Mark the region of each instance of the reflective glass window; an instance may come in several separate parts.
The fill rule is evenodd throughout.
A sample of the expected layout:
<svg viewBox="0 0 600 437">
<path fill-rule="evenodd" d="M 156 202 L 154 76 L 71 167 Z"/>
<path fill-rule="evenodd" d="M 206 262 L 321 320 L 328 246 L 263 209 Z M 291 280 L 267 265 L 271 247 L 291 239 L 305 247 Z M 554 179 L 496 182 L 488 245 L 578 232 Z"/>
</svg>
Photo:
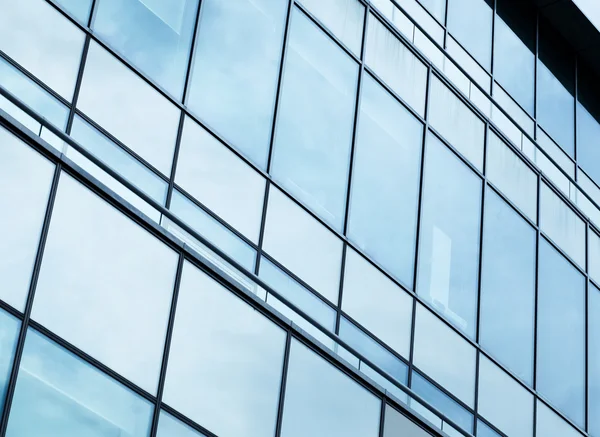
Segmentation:
<svg viewBox="0 0 600 437">
<path fill-rule="evenodd" d="M 188 118 L 185 122 L 182 135 L 175 181 L 182 188 L 254 242 L 258 242 L 263 207 L 265 187 L 265 179 L 199 125 Z"/>
<path fill-rule="evenodd" d="M 0 85 L 56 127 L 64 130 L 66 126 L 69 113 L 69 109 L 48 92 L 0 56 Z M 3 105 L 3 109 L 35 133 L 39 133 L 39 123 L 34 127 L 32 127 L 14 112 Z M 15 105 L 9 103 L 10 108 Z"/>
<path fill-rule="evenodd" d="M 311 0 L 302 0 L 301 3 L 324 24 L 351 50 L 358 56 L 360 56 L 365 15 L 365 7 L 357 0 L 335 0 L 331 1 Z"/>
<path fill-rule="evenodd" d="M 73 120 L 70 136 L 79 143 L 82 147 L 134 185 L 158 203 L 164 205 L 165 200 L 168 188 L 168 183 L 144 165 L 120 146 L 116 144 L 100 132 L 78 115 L 76 115 Z"/>
<path fill-rule="evenodd" d="M 537 117 L 539 123 L 565 151 L 572 157 L 574 156 L 574 139 L 575 135 L 574 114 L 575 105 L 574 92 L 575 61 L 573 51 L 554 29 L 546 20 L 540 19 L 539 54 L 537 73 Z"/>
<path fill-rule="evenodd" d="M 540 192 L 540 228 L 545 233 L 568 255 L 581 266 L 585 267 L 585 244 L 586 226 L 583 220 L 550 188 L 546 184 L 542 184 Z"/>
<path fill-rule="evenodd" d="M 478 279 L 479 237 L 482 186 L 480 179 L 445 146 L 431 134 L 427 140 L 423 194 L 421 214 L 420 243 L 417 292 L 428 301 L 452 323 L 472 337 L 475 333 Z"/>
<path fill-rule="evenodd" d="M 597 76 L 593 71 L 582 62 L 578 62 L 577 68 L 578 72 L 577 125 L 577 157 L 578 163 L 595 182 L 600 185 L 600 87 Z"/>
<path fill-rule="evenodd" d="M 385 422 L 383 434 L 383 437 L 403 437 L 407 436 L 416 437 L 429 437 L 431 434 L 418 425 L 412 420 L 389 405 L 386 405 L 385 410 Z"/>
<path fill-rule="evenodd" d="M 536 19 L 536 11 L 534 6 L 520 0 L 497 0 L 497 14 L 494 26 L 494 78 L 530 115 L 534 115 L 535 61 Z"/>
<path fill-rule="evenodd" d="M 359 120 L 354 154 L 347 234 L 359 247 L 392 274 L 410 287 L 413 285 L 417 214 L 423 127 L 419 121 L 368 74 L 363 76 Z"/>
<path fill-rule="evenodd" d="M 2 282 L 0 289 L 0 298 L 20 311 L 24 310 L 34 263 L 36 256 L 55 166 L 5 129 L 0 127 L 0 201 L 3 211 L 0 218 L 0 275 Z"/>
<path fill-rule="evenodd" d="M 336 229 L 342 230 L 344 220 L 350 152 L 352 137 L 357 84 L 358 65 L 324 33 L 302 13 L 297 10 L 293 11 L 280 100 L 271 169 L 273 175 L 288 191 Z"/>
<path fill-rule="evenodd" d="M 1 353 L 0 358 L 0 409 L 3 409 L 5 400 L 6 392 L 12 372 L 13 362 L 16 346 L 18 339 L 21 321 L 11 315 L 0 309 L 0 349 Z"/>
<path fill-rule="evenodd" d="M 588 249 L 588 271 L 591 278 L 595 281 L 600 284 L 600 236 L 590 229 L 588 233 L 588 241 L 587 245 Z"/>
<path fill-rule="evenodd" d="M 68 12 L 85 25 L 87 25 L 93 0 L 53 0 L 53 2 L 59 5 Z"/>
<path fill-rule="evenodd" d="M 581 437 L 581 434 L 579 433 L 569 424 L 547 406 L 538 400 L 537 402 L 536 417 L 536 436 L 550 436 L 573 437 Z"/>
<path fill-rule="evenodd" d="M 331 232 L 279 190 L 271 186 L 269 196 L 263 244 L 263 250 L 333 303 L 337 304 L 342 251 L 342 242 Z"/>
<path fill-rule="evenodd" d="M 483 261 L 481 287 L 480 320 L 480 343 L 497 359 L 528 384 L 532 384 L 533 364 L 535 286 L 536 231 L 493 191 L 487 188 L 485 203 L 483 246 L 482 253 Z"/>
<path fill-rule="evenodd" d="M 331 307 L 309 290 L 304 287 L 267 259 L 261 258 L 259 276 L 268 285 L 285 298 L 295 305 L 322 326 L 332 332 L 334 332 L 337 312 Z"/>
<path fill-rule="evenodd" d="M 446 7 L 446 0 L 417 0 L 422 4 L 442 25 L 445 21 Z"/>
<path fill-rule="evenodd" d="M 485 129 L 483 121 L 478 117 L 447 87 L 435 76 L 432 76 L 430 93 L 430 106 L 428 114 L 430 124 L 451 144 L 476 167 L 481 170 L 483 169 L 483 160 Z"/>
<path fill-rule="evenodd" d="M 488 179 L 506 195 L 511 201 L 516 206 L 534 222 L 537 222 L 537 176 L 530 167 L 525 164 L 521 158 L 514 152 L 496 135 L 492 132 L 488 131 L 487 157 L 486 164 L 486 171 Z"/>
<path fill-rule="evenodd" d="M 492 0 L 448 0 L 448 10 L 447 25 L 450 32 L 461 44 L 483 67 L 489 70 L 491 65 L 493 2 Z"/>
<path fill-rule="evenodd" d="M 534 400 L 533 395 L 500 368 L 484 356 L 480 354 L 479 369 L 478 412 L 484 417 L 507 435 L 513 437 L 531 437 L 533 430 L 533 407 Z"/>
<path fill-rule="evenodd" d="M 95 33 L 103 39 L 154 81 L 177 98 L 181 97 L 188 65 L 195 22 L 198 0 L 98 0 L 96 4 L 92 27 Z"/>
<path fill-rule="evenodd" d="M 203 0 L 196 40 L 194 59 L 187 97 L 188 107 L 262 169 L 266 168 L 272 125 L 272 118 L 281 57 L 287 0 Z"/>
<path fill-rule="evenodd" d="M 284 355 L 285 332 L 203 272 L 190 264 L 185 264 L 181 280 L 165 386 L 164 401 L 171 406 L 218 435 L 223 437 L 238 436 L 258 437 L 274 435 Z"/>
<path fill-rule="evenodd" d="M 539 254 L 537 332 L 537 390 L 576 423 L 584 426 L 585 382 L 585 284 L 584 277 L 563 257 L 543 239 L 540 241 Z"/>
<path fill-rule="evenodd" d="M 395 92 L 420 114 L 424 117 L 427 74 L 427 68 L 400 40 L 377 19 L 373 15 L 369 15 L 368 27 L 365 64 L 370 68 L 383 80 L 389 85 L 391 89 Z"/>
<path fill-rule="evenodd" d="M 141 398 L 114 380 L 74 355 L 55 344 L 37 332 L 30 329 L 27 335 L 20 366 L 6 434 L 12 437 L 26 437 L 38 435 L 50 435 L 68 437 L 108 437 L 119 436 L 144 437 L 149 434 L 152 417 L 153 403 Z"/>
<path fill-rule="evenodd" d="M 48 3 L 42 0 L 0 0 L 0 49 L 68 101 L 72 99 L 84 44 L 84 33 Z"/>
<path fill-rule="evenodd" d="M 164 411 L 161 411 L 160 413 L 156 437 L 204 437 L 204 434 L 201 433 L 180 421 Z"/>
<path fill-rule="evenodd" d="M 281 433 L 281 437 L 301 437 L 315 435 L 334 437 L 377 437 L 379 430 L 379 420 L 381 404 L 379 399 L 339 370 L 296 340 L 292 340 L 288 368 Z"/>
<path fill-rule="evenodd" d="M 178 257 L 176 253 L 118 211 L 66 174 L 62 173 L 36 290 L 31 317 L 38 322 L 148 391 L 155 394 L 161 364 Z"/>
<path fill-rule="evenodd" d="M 418 303 L 416 313 L 414 351 L 413 361 L 417 367 L 444 387 L 467 405 L 473 406 L 475 389 L 475 363 L 476 352 L 474 347 L 423 306 Z"/>
<path fill-rule="evenodd" d="M 502 437 L 490 427 L 480 420 L 478 420 L 477 427 L 477 436 L 480 437 Z"/>
<path fill-rule="evenodd" d="M 600 290 L 590 283 L 588 295 L 588 376 L 589 410 L 589 430 L 592 435 L 600 435 Z"/>
<path fill-rule="evenodd" d="M 347 248 L 346 253 L 342 308 L 346 313 L 401 355 L 405 357 L 409 357 L 412 316 L 413 298 L 401 288 L 374 267 L 353 249 Z"/>
<path fill-rule="evenodd" d="M 180 114 L 176 107 L 108 52 L 93 41 L 90 45 L 77 104 L 78 108 L 102 127 L 165 175 L 170 174 Z"/>
</svg>

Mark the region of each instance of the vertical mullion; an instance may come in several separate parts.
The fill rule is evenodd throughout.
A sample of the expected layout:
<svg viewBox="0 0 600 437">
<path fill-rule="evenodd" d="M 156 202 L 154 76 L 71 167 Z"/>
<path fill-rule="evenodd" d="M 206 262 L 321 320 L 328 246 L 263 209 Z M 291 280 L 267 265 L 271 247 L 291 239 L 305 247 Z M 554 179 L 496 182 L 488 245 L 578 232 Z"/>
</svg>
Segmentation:
<svg viewBox="0 0 600 437">
<path fill-rule="evenodd" d="M 185 258 L 183 252 L 180 252 L 174 283 L 172 300 L 165 338 L 164 350 L 158 384 L 155 408 L 151 426 L 150 437 L 156 436 L 161 408 L 167 369 L 169 354 L 173 331 L 179 292 Z"/>
<path fill-rule="evenodd" d="M 75 85 L 75 88 L 73 96 L 65 129 L 65 133 L 70 136 L 74 117 L 76 112 L 76 108 L 81 87 L 83 79 L 84 72 L 91 39 L 90 35 L 86 33 L 85 38 L 80 64 Z M 90 13 L 90 22 L 91 20 L 91 11 Z"/>
<path fill-rule="evenodd" d="M 171 200 L 174 188 L 174 182 L 180 150 L 184 126 L 184 122 L 186 118 L 186 111 L 181 111 L 179 124 L 178 126 L 174 150 L 172 163 L 171 170 L 168 183 L 167 194 L 165 200 L 165 208 L 170 209 Z"/>
<path fill-rule="evenodd" d="M 287 379 L 287 375 L 289 367 L 290 353 L 292 337 L 292 331 L 290 327 L 287 332 L 285 347 L 284 351 L 284 355 L 280 389 L 275 433 L 275 437 L 281 437 L 285 398 Z"/>
<path fill-rule="evenodd" d="M 385 420 L 386 402 L 385 397 L 384 395 L 381 399 L 380 423 L 378 437 L 384 437 L 385 427 Z"/>
<path fill-rule="evenodd" d="M 537 349 L 538 327 L 537 323 L 538 319 L 539 272 L 540 272 L 539 254 L 541 234 L 539 226 L 540 220 L 540 196 L 542 180 L 541 174 L 538 174 L 537 196 L 536 205 L 537 203 L 536 220 L 536 229 L 537 233 L 536 242 L 535 267 L 536 265 L 535 284 L 534 311 L 534 329 L 533 362 L 533 387 L 535 395 L 533 397 L 534 406 L 533 411 L 534 416 L 533 419 L 533 436 L 536 437 L 537 429 Z"/>
<path fill-rule="evenodd" d="M 589 237 L 590 229 L 589 222 L 586 222 L 586 244 L 585 259 L 586 281 L 585 306 L 585 334 L 584 332 L 585 340 L 585 379 L 584 377 L 585 385 L 584 389 L 585 397 L 585 417 L 584 422 L 585 430 L 589 431 L 590 420 L 589 419 L 589 410 L 590 412 L 589 403 L 589 363 L 588 365 L 589 354 L 589 296 L 591 288 L 589 274 L 589 258 L 587 245 L 589 241 Z"/>
<path fill-rule="evenodd" d="M 55 168 L 54 174 L 48 199 L 46 211 L 40 236 L 38 248 L 32 272 L 30 284 L 22 321 L 14 354 L 14 358 L 6 391 L 4 409 L 0 421 L 0 436 L 4 436 L 6 433 L 9 415 L 16 386 L 17 379 L 30 317 L 33 305 L 35 291 L 40 272 L 44 250 L 49 231 L 52 214 L 58 188 L 61 171 L 61 165 L 59 162 Z"/>
</svg>

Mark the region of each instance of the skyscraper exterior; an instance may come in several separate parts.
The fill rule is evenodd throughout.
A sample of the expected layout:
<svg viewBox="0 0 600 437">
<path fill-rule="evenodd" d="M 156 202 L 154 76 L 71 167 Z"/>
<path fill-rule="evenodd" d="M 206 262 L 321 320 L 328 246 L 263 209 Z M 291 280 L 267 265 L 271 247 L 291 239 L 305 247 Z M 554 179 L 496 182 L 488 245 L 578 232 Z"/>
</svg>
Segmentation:
<svg viewBox="0 0 600 437">
<path fill-rule="evenodd" d="M 600 437 L 600 2 L 579 0 L 0 0 L 0 437 L 469 437 Z"/>
</svg>

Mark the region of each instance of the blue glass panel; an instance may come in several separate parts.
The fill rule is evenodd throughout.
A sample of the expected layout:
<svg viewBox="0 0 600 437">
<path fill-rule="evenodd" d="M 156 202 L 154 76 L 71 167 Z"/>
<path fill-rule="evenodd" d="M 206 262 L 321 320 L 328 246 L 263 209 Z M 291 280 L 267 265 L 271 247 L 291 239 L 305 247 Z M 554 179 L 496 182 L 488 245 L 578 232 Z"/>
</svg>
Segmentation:
<svg viewBox="0 0 600 437">
<path fill-rule="evenodd" d="M 482 284 L 480 311 L 480 343 L 502 363 L 528 384 L 532 384 L 533 364 L 534 316 L 535 292 L 535 265 L 536 231 L 493 191 L 489 188 L 486 193 L 484 225 Z"/>
<path fill-rule="evenodd" d="M 344 216 L 351 141 L 352 136 L 358 65 L 340 48 L 302 13 L 295 9 L 293 13 L 279 107 L 271 173 L 292 194 L 338 230 L 342 229 Z"/>
<path fill-rule="evenodd" d="M 422 4 L 442 25 L 445 21 L 446 5 L 446 0 L 417 0 Z"/>
<path fill-rule="evenodd" d="M 12 437 L 27 437 L 39 435 L 69 437 L 112 437 L 117 436 L 146 437 L 149 433 L 153 404 L 135 394 L 90 365 L 50 341 L 35 331 L 29 329 L 21 361 L 6 435 Z"/>
<path fill-rule="evenodd" d="M 583 426 L 585 416 L 584 412 L 585 396 L 585 284 L 584 277 L 546 241 L 542 239 L 539 250 L 537 344 L 537 390 L 578 425 Z"/>
<path fill-rule="evenodd" d="M 480 437 L 501 437 L 501 436 L 483 422 L 480 420 L 478 420 L 477 425 L 477 436 Z"/>
<path fill-rule="evenodd" d="M 411 388 L 421 397 L 427 402 L 467 432 L 472 432 L 473 424 L 473 415 L 446 394 L 432 384 L 417 372 L 412 372 Z"/>
<path fill-rule="evenodd" d="M 588 382 L 589 400 L 589 430 L 592 435 L 600 435 L 600 291 L 594 285 L 590 284 L 589 288 L 588 303 L 588 373 L 589 380 Z"/>
<path fill-rule="evenodd" d="M 580 62 L 578 65 L 578 91 L 577 114 L 577 157 L 578 163 L 595 182 L 600 185 L 600 86 L 596 75 L 591 68 Z"/>
<path fill-rule="evenodd" d="M 281 55 L 287 0 L 203 0 L 194 56 L 194 63 L 187 96 L 187 103 L 190 109 L 261 168 L 266 168 L 272 124 L 272 119 Z"/>
<path fill-rule="evenodd" d="M 492 33 L 492 20 L 493 12 L 487 0 L 448 0 L 448 21 L 447 25 L 450 32 L 470 53 L 483 67 L 489 70 L 491 65 Z"/>
<path fill-rule="evenodd" d="M 372 339 L 366 334 L 351 322 L 342 317 L 340 320 L 339 334 L 340 338 L 380 369 L 402 384 L 407 385 L 408 369 L 407 365 Z"/>
<path fill-rule="evenodd" d="M 92 0 L 52 0 L 84 24 L 87 25 L 88 23 L 91 5 L 92 5 Z"/>
<path fill-rule="evenodd" d="M 419 268 L 417 292 L 430 303 L 452 323 L 473 338 L 475 332 L 477 299 L 479 252 L 479 232 L 481 213 L 481 195 L 482 187 L 480 179 L 443 144 L 432 135 L 427 138 L 421 219 L 420 248 L 418 264 Z"/>
<path fill-rule="evenodd" d="M 7 388 L 12 369 L 15 349 L 18 338 L 19 330 L 21 322 L 11 315 L 0 309 L 0 349 L 2 353 L 0 356 L 0 411 L 3 410 Z"/>
<path fill-rule="evenodd" d="M 423 129 L 422 124 L 368 74 L 363 77 L 359 123 L 354 154 L 348 230 L 348 236 L 368 255 L 409 287 L 413 284 L 416 236 L 417 209 Z"/>
<path fill-rule="evenodd" d="M 192 37 L 194 29 L 198 0 L 98 0 L 96 4 L 92 27 L 96 33 L 153 80 L 177 98 L 181 98 L 190 54 Z"/>
<path fill-rule="evenodd" d="M 159 437 L 204 437 L 204 435 L 185 424 L 164 411 L 161 411 L 156 436 Z"/>
</svg>

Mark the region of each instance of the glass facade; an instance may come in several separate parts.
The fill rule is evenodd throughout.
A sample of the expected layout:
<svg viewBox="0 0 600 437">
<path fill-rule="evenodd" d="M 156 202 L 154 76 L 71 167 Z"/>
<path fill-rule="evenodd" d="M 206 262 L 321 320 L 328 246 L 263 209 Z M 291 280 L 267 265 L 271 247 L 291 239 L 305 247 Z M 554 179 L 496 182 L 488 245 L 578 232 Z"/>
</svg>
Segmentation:
<svg viewBox="0 0 600 437">
<path fill-rule="evenodd" d="M 600 153 L 599 76 L 532 3 L 513 0 L 0 0 L 0 317 L 0 436 L 263 437 L 327 436 L 372 437 L 470 436 L 521 437 L 600 436 Z"/>
</svg>

